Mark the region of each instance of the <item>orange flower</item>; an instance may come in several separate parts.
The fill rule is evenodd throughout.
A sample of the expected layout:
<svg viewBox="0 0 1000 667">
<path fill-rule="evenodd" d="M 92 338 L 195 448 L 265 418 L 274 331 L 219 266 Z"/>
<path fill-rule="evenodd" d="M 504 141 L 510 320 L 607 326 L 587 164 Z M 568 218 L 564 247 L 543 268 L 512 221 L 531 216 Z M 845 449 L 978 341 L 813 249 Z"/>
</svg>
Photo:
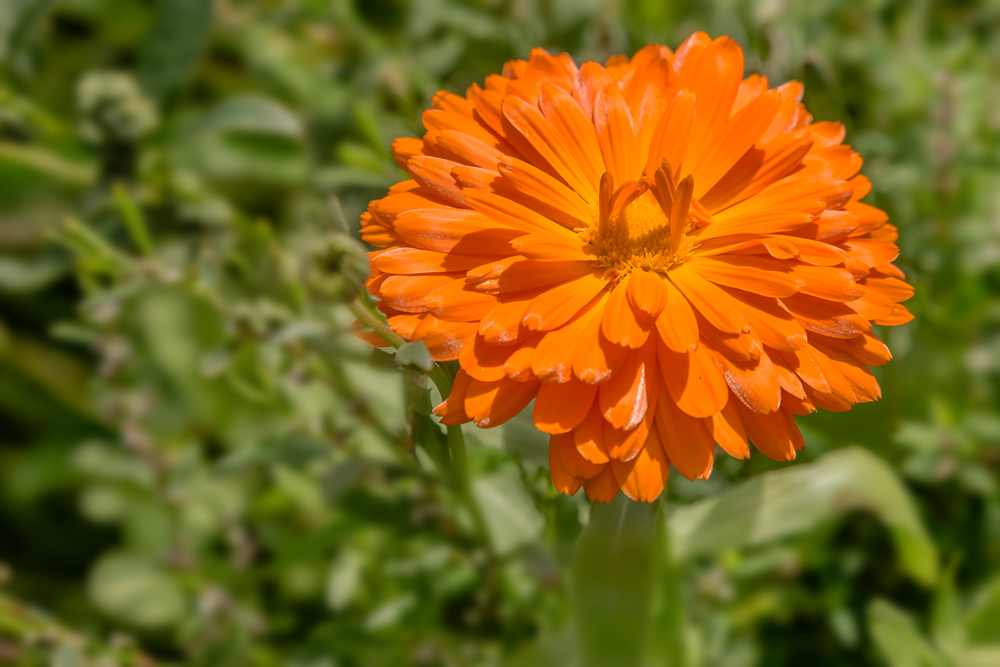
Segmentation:
<svg viewBox="0 0 1000 667">
<path fill-rule="evenodd" d="M 768 457 L 790 461 L 804 444 L 793 417 L 823 409 L 839 411 L 880 398 L 880 388 L 868 367 L 885 364 L 892 356 L 870 326 L 903 324 L 912 318 L 902 303 L 914 292 L 895 265 L 897 231 L 884 212 L 860 201 L 872 188 L 839 123 L 813 121 L 801 103 L 803 85 L 793 81 L 772 89 L 762 75 L 744 76 L 742 51 L 733 40 L 697 33 L 674 52 L 663 46 L 647 45 L 632 58 L 612 57 L 604 66 L 534 49 L 528 61 L 513 61 L 462 96 L 440 91 L 424 116 L 424 139 L 398 138 L 393 147 L 397 161 L 413 178 L 395 185 L 363 215 L 363 239 L 382 249 L 371 253 L 371 290 L 393 330 L 406 340 L 423 340 L 436 361 L 460 361 L 453 389 L 436 411 L 445 425 L 473 421 L 483 428 L 503 424 L 534 400 L 533 422 L 550 437 L 550 472 L 558 492 L 573 494 L 583 485 L 589 498 L 609 503 L 621 490 L 635 500 L 652 501 L 662 492 L 671 463 L 685 478 L 706 478 L 712 471 L 715 445 L 737 459 L 750 456 L 749 441 Z"/>
</svg>

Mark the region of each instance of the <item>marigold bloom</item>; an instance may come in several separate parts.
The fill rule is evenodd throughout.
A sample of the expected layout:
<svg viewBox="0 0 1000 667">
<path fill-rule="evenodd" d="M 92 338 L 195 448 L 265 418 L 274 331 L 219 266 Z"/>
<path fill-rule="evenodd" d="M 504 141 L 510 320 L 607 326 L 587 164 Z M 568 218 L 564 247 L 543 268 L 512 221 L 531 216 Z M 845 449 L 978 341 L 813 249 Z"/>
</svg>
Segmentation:
<svg viewBox="0 0 1000 667">
<path fill-rule="evenodd" d="M 872 188 L 839 123 L 814 121 L 800 102 L 803 86 L 793 81 L 772 89 L 762 75 L 743 76 L 743 53 L 734 40 L 697 33 L 674 52 L 663 46 L 647 45 L 632 58 L 612 57 L 604 66 L 534 49 L 528 61 L 514 61 L 463 96 L 440 91 L 424 116 L 424 139 L 400 138 L 392 146 L 398 163 L 411 175 L 363 214 L 363 239 L 382 249 L 371 253 L 372 277 L 368 286 L 393 330 L 406 340 L 424 340 L 434 360 L 460 362 L 453 389 L 436 411 L 446 425 L 473 421 L 482 428 L 503 424 L 534 400 L 533 422 L 550 436 L 550 472 L 558 492 L 573 494 L 583 485 L 589 498 L 609 503 L 621 489 L 631 498 L 650 502 L 662 493 L 670 464 L 690 480 L 710 475 L 716 446 L 737 459 L 750 456 L 749 442 L 770 458 L 790 461 L 804 444 L 793 417 L 823 409 L 839 411 L 880 398 L 880 388 L 868 367 L 882 365 L 892 357 L 870 326 L 903 324 L 912 318 L 902 303 L 914 292 L 895 265 L 897 231 L 884 212 L 860 201 Z"/>
</svg>

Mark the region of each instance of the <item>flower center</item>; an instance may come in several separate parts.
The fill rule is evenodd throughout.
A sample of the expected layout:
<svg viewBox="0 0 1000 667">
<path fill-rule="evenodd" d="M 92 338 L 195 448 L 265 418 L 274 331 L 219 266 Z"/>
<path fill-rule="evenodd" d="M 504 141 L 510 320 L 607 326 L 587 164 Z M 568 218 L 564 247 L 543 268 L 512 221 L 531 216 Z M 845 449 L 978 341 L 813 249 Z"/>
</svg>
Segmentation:
<svg viewBox="0 0 1000 667">
<path fill-rule="evenodd" d="M 690 255 L 695 243 L 694 238 L 685 234 L 681 236 L 676 247 L 672 245 L 670 220 L 650 190 L 609 214 L 606 224 L 602 225 L 599 221 L 580 233 L 583 240 L 594 246 L 598 254 L 599 264 L 615 271 L 620 275 L 639 268 L 660 273 L 664 273 L 684 262 Z M 687 219 L 683 226 L 689 226 Z"/>
</svg>

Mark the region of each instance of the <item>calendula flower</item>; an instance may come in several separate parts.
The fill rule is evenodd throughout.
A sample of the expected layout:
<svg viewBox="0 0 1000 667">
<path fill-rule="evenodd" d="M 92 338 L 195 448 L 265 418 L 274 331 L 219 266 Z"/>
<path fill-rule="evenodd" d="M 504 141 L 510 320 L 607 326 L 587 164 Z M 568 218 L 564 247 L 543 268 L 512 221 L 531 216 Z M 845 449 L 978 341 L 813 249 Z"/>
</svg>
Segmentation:
<svg viewBox="0 0 1000 667">
<path fill-rule="evenodd" d="M 894 265 L 897 231 L 882 211 L 860 201 L 872 189 L 838 122 L 814 122 L 801 103 L 803 86 L 793 81 L 771 89 L 765 76 L 744 76 L 743 52 L 733 40 L 697 33 L 675 51 L 651 44 L 631 58 L 613 56 L 604 66 L 534 49 L 528 61 L 513 61 L 462 96 L 441 91 L 423 116 L 424 139 L 401 138 L 392 145 L 397 160 L 412 178 L 394 186 L 363 215 L 363 239 L 382 249 L 371 253 L 372 277 L 368 285 L 393 331 L 408 341 L 423 340 L 435 360 L 460 362 L 453 389 L 436 411 L 444 424 L 501 425 L 534 401 L 533 423 L 550 437 L 550 471 L 557 491 L 573 495 L 582 485 L 591 499 L 610 503 L 620 490 L 635 500 L 652 501 L 662 492 L 670 465 L 689 479 L 711 474 L 716 446 L 737 459 L 750 456 L 749 442 L 771 459 L 792 460 L 804 444 L 793 417 L 823 409 L 837 411 L 880 398 L 880 387 L 869 369 L 892 358 L 871 325 L 901 325 L 912 317 L 902 304 L 914 292 Z"/>
</svg>

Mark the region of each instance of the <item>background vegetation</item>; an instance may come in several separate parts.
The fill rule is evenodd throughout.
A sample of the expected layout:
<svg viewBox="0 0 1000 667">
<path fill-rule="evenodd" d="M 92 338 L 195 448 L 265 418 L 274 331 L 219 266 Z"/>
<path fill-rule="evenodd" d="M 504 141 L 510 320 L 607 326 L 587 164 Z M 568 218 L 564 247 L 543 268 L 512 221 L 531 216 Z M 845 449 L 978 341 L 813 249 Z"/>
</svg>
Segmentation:
<svg viewBox="0 0 1000 667">
<path fill-rule="evenodd" d="M 732 0 L 698 1 L 528 0 L 5 0 L 0 3 L 0 665 L 74 665 L 609 665 L 634 663 L 720 666 L 793 665 L 981 666 L 1000 665 L 1000 34 L 1000 5 L 994 0 Z M 735 37 L 747 51 L 748 70 L 806 82 L 806 103 L 816 118 L 843 121 L 875 187 L 872 198 L 901 229 L 901 265 L 917 288 L 914 323 L 884 333 L 896 359 L 879 372 L 886 398 L 846 413 L 801 419 L 808 446 L 795 463 L 720 461 L 710 482 L 690 483 L 673 474 L 666 502 L 653 509 L 621 502 L 591 511 L 584 499 L 554 496 L 548 479 L 545 441 L 522 419 L 491 431 L 466 431 L 471 486 L 456 480 L 442 429 L 426 414 L 437 392 L 422 374 L 420 348 L 376 355 L 349 335 L 356 246 L 337 232 L 402 175 L 386 149 L 394 136 L 421 134 L 419 114 L 439 87 L 458 92 L 538 45 L 601 61 L 653 41 L 674 45 L 698 28 Z"/>
</svg>

